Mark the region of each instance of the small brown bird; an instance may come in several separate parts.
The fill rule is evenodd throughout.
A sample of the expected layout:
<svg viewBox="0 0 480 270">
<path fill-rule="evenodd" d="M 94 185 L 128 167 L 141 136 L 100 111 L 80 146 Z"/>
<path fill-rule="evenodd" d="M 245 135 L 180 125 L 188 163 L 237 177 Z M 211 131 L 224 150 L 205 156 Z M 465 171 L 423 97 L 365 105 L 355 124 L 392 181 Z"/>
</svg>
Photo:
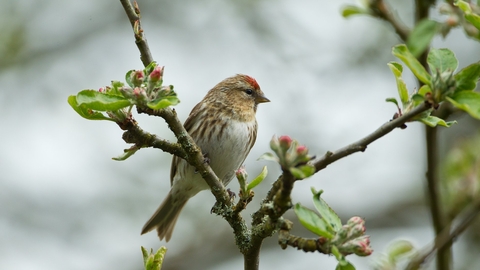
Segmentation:
<svg viewBox="0 0 480 270">
<path fill-rule="evenodd" d="M 257 134 L 257 122 L 255 116 L 258 103 L 270 102 L 261 90 L 255 79 L 246 75 L 239 74 L 222 81 L 209 91 L 202 101 L 195 106 L 184 124 L 187 131 L 206 156 L 212 169 L 225 186 L 232 180 L 237 169 L 241 166 L 255 142 Z M 200 174 L 196 173 L 195 168 L 191 166 L 183 159 L 174 156 L 172 161 L 170 177 L 172 187 L 167 196 L 151 218 L 147 221 L 142 230 L 142 235 L 156 228 L 161 241 L 165 238 L 167 242 L 170 240 L 175 224 L 182 209 L 189 199 L 201 191 L 210 188 Z"/>
</svg>

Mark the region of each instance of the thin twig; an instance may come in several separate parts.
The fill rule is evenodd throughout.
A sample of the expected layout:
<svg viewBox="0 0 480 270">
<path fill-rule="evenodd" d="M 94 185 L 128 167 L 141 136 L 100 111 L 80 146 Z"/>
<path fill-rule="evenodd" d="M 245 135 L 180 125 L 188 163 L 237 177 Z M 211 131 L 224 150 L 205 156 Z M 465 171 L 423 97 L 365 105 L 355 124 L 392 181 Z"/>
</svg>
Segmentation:
<svg viewBox="0 0 480 270">
<path fill-rule="evenodd" d="M 142 28 L 141 29 L 140 14 L 140 10 L 136 1 L 135 0 L 133 6 L 129 0 L 120 0 L 121 3 L 128 17 L 134 32 L 135 40 L 137 46 L 140 52 L 140 58 L 142 62 L 145 67 L 149 65 L 150 63 L 154 61 Z"/>
<path fill-rule="evenodd" d="M 373 15 L 390 23 L 394 29 L 401 39 L 405 41 L 408 37 L 410 33 L 410 29 L 406 26 L 394 16 L 387 4 L 382 0 L 374 0 L 376 1 L 371 1 L 370 7 L 373 12 Z"/>
<path fill-rule="evenodd" d="M 137 122 L 133 118 L 129 118 L 124 125 L 120 128 L 126 130 L 122 136 L 123 140 L 127 143 L 133 143 L 139 149 L 145 147 L 151 147 L 156 148 L 185 159 L 187 157 L 185 152 L 181 145 L 177 143 L 173 143 L 166 140 L 158 138 L 156 135 L 146 132 L 138 126 Z"/>
<path fill-rule="evenodd" d="M 415 258 L 413 258 L 409 264 L 406 269 L 409 270 L 418 269 L 420 265 L 424 263 L 437 251 L 443 248 L 447 247 L 451 247 L 455 239 L 466 230 L 480 213 L 480 199 L 477 199 L 470 208 L 463 211 L 465 213 L 461 215 L 462 219 L 452 232 L 450 234 L 451 223 L 435 238 L 434 243 L 422 249 Z"/>
<path fill-rule="evenodd" d="M 268 193 L 267 197 L 263 200 L 261 208 L 253 214 L 252 226 L 252 240 L 250 250 L 259 250 L 263 239 L 270 236 L 276 231 L 283 221 L 282 217 L 285 212 L 290 209 L 292 205 L 290 195 L 295 179 L 289 171 L 284 171 L 282 175 L 277 179 Z M 397 118 L 383 125 L 374 132 L 362 139 L 333 153 L 329 152 L 324 157 L 312 162 L 318 171 L 335 161 L 342 158 L 359 151 L 364 151 L 368 144 L 387 134 L 396 128 L 401 126 L 417 115 L 431 108 L 430 104 L 426 102 Z M 250 262 L 254 265 L 256 259 L 251 257 L 249 262 L 246 257 L 245 263 Z"/>
<path fill-rule="evenodd" d="M 332 163 L 340 159 L 357 152 L 362 152 L 366 150 L 367 146 L 371 143 L 387 134 L 396 128 L 401 126 L 409 120 L 415 116 L 431 108 L 431 106 L 429 103 L 425 102 L 410 111 L 395 119 L 383 125 L 374 132 L 354 143 L 353 143 L 334 152 L 328 152 L 322 157 L 312 162 L 315 167 L 317 172 L 323 169 Z"/>
</svg>

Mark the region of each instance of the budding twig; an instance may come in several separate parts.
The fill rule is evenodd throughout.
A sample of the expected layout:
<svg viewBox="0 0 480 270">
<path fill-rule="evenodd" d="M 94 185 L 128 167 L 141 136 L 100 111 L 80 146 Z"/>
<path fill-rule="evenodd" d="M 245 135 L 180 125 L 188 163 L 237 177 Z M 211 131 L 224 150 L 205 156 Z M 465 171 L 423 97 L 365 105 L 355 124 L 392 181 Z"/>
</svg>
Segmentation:
<svg viewBox="0 0 480 270">
<path fill-rule="evenodd" d="M 330 164 L 340 159 L 357 152 L 361 152 L 365 151 L 368 145 L 387 134 L 396 128 L 401 126 L 409 120 L 415 116 L 431 108 L 430 104 L 425 102 L 408 112 L 399 117 L 388 122 L 378 128 L 377 130 L 356 142 L 342 148 L 334 152 L 328 152 L 322 157 L 312 162 L 315 167 L 317 172 L 325 168 Z"/>
<path fill-rule="evenodd" d="M 169 108 L 158 110 L 153 110 L 147 107 L 141 107 L 137 106 L 137 112 L 162 117 L 166 122 L 178 140 L 178 142 L 181 146 L 181 151 L 169 151 L 168 148 L 174 146 L 174 144 L 167 145 L 158 140 L 153 140 L 154 136 L 150 134 L 151 140 L 143 141 L 150 146 L 154 145 L 163 150 L 183 158 L 191 165 L 195 167 L 198 172 L 208 184 L 217 201 L 217 203 L 213 210 L 217 214 L 222 216 L 230 225 L 234 231 L 237 245 L 244 255 L 248 246 L 244 244 L 249 242 L 250 237 L 246 232 L 248 231 L 245 222 L 238 212 L 232 211 L 232 205 L 229 194 L 222 183 L 207 163 L 204 162 L 204 158 L 200 148 L 195 143 L 178 118 L 175 111 Z M 133 7 L 129 0 L 120 0 L 131 23 L 135 37 L 137 46 L 141 54 L 141 60 L 145 67 L 149 65 L 153 60 L 140 23 L 140 10 L 135 0 Z M 134 130 L 129 135 L 124 135 L 129 140 L 134 141 L 135 139 L 130 136 L 141 137 L 149 135 L 149 133 L 138 131 L 142 130 L 136 125 Z M 142 140 L 140 137 L 135 140 Z"/>
<path fill-rule="evenodd" d="M 135 42 L 141 54 L 140 58 L 145 67 L 149 65 L 154 60 L 151 53 L 145 36 L 141 27 L 140 18 L 140 10 L 136 1 L 134 1 L 134 5 L 131 4 L 130 0 L 120 0 L 121 3 L 125 11 L 133 29 L 134 30 Z"/>
</svg>

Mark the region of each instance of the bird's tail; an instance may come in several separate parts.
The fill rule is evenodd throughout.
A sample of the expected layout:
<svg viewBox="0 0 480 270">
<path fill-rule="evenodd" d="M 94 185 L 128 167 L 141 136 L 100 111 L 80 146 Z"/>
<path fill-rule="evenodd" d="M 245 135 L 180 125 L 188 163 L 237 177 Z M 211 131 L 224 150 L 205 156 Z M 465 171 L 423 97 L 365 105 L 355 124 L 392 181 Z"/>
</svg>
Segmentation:
<svg viewBox="0 0 480 270">
<path fill-rule="evenodd" d="M 167 243 L 170 239 L 177 220 L 180 213 L 187 201 L 188 200 L 179 200 L 173 198 L 170 191 L 167 196 L 150 219 L 146 223 L 143 228 L 141 234 L 144 234 L 156 228 L 159 236 L 160 240 L 166 239 Z"/>
</svg>

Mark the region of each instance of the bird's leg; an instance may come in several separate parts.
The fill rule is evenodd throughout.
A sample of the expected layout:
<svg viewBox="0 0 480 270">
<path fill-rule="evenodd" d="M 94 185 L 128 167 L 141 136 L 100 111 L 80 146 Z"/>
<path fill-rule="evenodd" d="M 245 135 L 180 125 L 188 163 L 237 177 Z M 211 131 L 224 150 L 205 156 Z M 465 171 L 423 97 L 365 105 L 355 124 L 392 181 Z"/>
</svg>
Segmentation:
<svg viewBox="0 0 480 270">
<path fill-rule="evenodd" d="M 231 202 L 232 201 L 236 198 L 236 193 L 230 190 L 230 188 L 227 188 L 227 193 L 229 194 Z"/>
<path fill-rule="evenodd" d="M 210 160 L 207 153 L 205 153 L 204 155 L 203 153 L 204 163 L 209 164 L 210 164 Z"/>
<path fill-rule="evenodd" d="M 206 153 L 204 154 L 203 155 L 204 160 L 203 162 L 207 164 L 210 164 L 210 159 L 208 158 L 208 154 Z M 194 172 L 195 174 L 198 173 L 198 171 L 196 168 Z"/>
</svg>

